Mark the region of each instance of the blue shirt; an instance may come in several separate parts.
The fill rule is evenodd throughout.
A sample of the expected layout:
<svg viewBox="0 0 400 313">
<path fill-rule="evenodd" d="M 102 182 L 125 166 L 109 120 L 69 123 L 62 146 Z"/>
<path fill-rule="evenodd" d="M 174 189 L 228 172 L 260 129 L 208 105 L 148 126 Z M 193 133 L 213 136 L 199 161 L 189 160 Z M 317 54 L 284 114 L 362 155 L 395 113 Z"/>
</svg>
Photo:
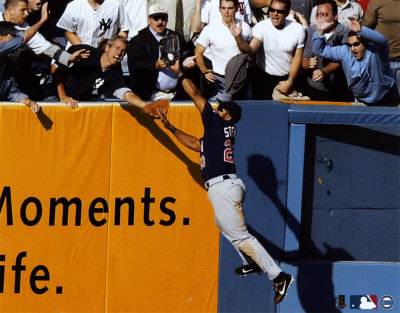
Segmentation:
<svg viewBox="0 0 400 313">
<path fill-rule="evenodd" d="M 234 148 L 236 132 L 236 128 L 234 124 L 221 118 L 217 112 L 213 110 L 211 105 L 208 101 L 203 109 L 202 118 L 204 129 L 204 136 L 200 140 L 201 144 L 200 159 L 200 163 L 201 171 L 204 181 L 208 180 L 215 177 L 226 174 L 233 174 L 237 172 L 234 163 Z"/>
<path fill-rule="evenodd" d="M 366 48 L 364 56 L 361 60 L 357 60 L 346 45 L 337 46 L 333 47 L 326 44 L 324 36 L 319 36 L 317 32 L 314 33 L 313 38 L 312 49 L 315 54 L 342 64 L 343 71 L 346 77 L 347 83 L 353 94 L 359 100 L 366 103 L 375 103 L 381 100 L 387 93 L 395 83 L 394 75 L 390 67 L 389 58 L 389 46 L 385 37 L 379 33 L 366 27 L 362 27 L 359 35 L 367 40 Z"/>
</svg>

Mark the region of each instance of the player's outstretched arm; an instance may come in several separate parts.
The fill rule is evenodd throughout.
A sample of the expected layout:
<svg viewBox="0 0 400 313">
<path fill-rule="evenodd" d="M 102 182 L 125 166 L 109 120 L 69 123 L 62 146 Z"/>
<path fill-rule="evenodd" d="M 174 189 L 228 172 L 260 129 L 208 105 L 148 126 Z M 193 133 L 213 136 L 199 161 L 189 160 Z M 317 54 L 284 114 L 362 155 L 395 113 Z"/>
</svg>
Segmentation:
<svg viewBox="0 0 400 313">
<path fill-rule="evenodd" d="M 171 70 L 178 74 L 178 78 L 182 81 L 182 85 L 185 91 L 193 101 L 195 104 L 201 115 L 203 111 L 205 106 L 206 100 L 201 94 L 199 90 L 191 80 L 185 76 L 185 74 L 180 71 L 180 64 L 179 60 L 174 63 L 176 64 L 171 66 Z"/>
<path fill-rule="evenodd" d="M 171 131 L 178 140 L 181 143 L 185 146 L 197 152 L 200 152 L 201 145 L 199 139 L 184 132 L 174 127 L 168 120 L 164 111 L 160 108 L 159 109 L 159 114 L 164 127 Z"/>
</svg>

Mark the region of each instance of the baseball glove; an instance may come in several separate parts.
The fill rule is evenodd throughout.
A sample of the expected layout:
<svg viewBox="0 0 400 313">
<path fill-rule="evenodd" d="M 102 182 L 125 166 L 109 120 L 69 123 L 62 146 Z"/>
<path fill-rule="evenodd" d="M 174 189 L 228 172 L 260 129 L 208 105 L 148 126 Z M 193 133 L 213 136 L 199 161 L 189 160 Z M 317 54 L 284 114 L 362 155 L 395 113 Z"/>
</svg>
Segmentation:
<svg viewBox="0 0 400 313">
<path fill-rule="evenodd" d="M 167 112 L 169 108 L 170 104 L 170 100 L 159 100 L 148 104 L 142 108 L 142 112 L 154 118 L 160 118 L 158 110 L 160 108 L 165 112 Z"/>
<path fill-rule="evenodd" d="M 179 39 L 177 35 L 169 35 L 160 40 L 159 44 L 160 46 L 161 58 L 168 68 L 172 65 L 181 57 L 180 52 L 180 48 Z"/>
</svg>

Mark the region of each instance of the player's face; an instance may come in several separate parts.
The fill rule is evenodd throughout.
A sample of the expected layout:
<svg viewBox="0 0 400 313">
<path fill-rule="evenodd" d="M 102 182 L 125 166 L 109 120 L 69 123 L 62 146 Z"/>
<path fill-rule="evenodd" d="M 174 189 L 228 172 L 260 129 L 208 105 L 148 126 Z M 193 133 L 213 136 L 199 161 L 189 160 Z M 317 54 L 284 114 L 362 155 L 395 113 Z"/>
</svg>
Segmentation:
<svg viewBox="0 0 400 313">
<path fill-rule="evenodd" d="M 164 14 L 155 14 L 149 17 L 148 18 L 148 22 L 150 26 L 156 33 L 160 35 L 164 35 L 166 31 L 168 20 L 168 15 Z"/>
<path fill-rule="evenodd" d="M 347 44 L 351 52 L 356 59 L 356 60 L 360 60 L 364 57 L 366 48 L 365 47 L 363 43 L 361 42 L 357 36 L 352 36 L 348 38 L 348 40 Z"/>
<path fill-rule="evenodd" d="M 332 7 L 330 4 L 326 3 L 325 4 L 319 5 L 318 4 L 316 16 L 320 18 L 324 18 L 326 22 L 333 22 L 337 20 L 338 19 L 338 15 L 333 15 L 333 12 Z"/>
<path fill-rule="evenodd" d="M 8 41 L 12 39 L 14 36 L 10 34 L 6 35 L 0 35 L 0 43 L 3 43 Z"/>
<path fill-rule="evenodd" d="M 10 17 L 10 22 L 11 22 L 18 25 L 22 25 L 25 21 L 29 14 L 28 10 L 28 6 L 25 2 L 21 2 L 21 1 L 14 7 L 12 7 L 8 9 L 9 11 L 8 10 Z"/>
<path fill-rule="evenodd" d="M 230 115 L 229 111 L 224 108 L 220 107 L 222 106 L 220 105 L 219 104 L 217 112 L 221 118 L 225 120 L 229 120 L 231 119 L 231 115 Z"/>
<path fill-rule="evenodd" d="M 118 39 L 117 39 L 111 47 L 107 45 L 105 49 L 107 57 L 109 61 L 112 65 L 115 65 L 121 62 L 126 53 L 126 43 Z"/>
<path fill-rule="evenodd" d="M 283 29 L 285 25 L 285 19 L 288 15 L 289 13 L 286 9 L 286 4 L 278 1 L 273 1 L 269 9 L 269 14 L 272 24 L 278 29 Z"/>
<path fill-rule="evenodd" d="M 42 1 L 40 0 L 28 0 L 28 8 L 29 12 L 37 11 L 41 10 L 42 5 Z"/>
<path fill-rule="evenodd" d="M 234 17 L 237 10 L 238 9 L 234 6 L 234 2 L 232 1 L 221 1 L 219 9 L 222 16 L 223 21 L 227 23 Z"/>
</svg>

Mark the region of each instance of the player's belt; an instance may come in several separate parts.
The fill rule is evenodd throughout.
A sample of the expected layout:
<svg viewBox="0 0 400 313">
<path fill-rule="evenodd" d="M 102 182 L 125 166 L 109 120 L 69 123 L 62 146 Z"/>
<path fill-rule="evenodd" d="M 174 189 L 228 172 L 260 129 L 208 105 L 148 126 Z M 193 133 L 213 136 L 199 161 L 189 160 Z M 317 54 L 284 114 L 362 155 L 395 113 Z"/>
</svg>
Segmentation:
<svg viewBox="0 0 400 313">
<path fill-rule="evenodd" d="M 228 179 L 235 179 L 237 176 L 234 174 L 224 174 L 226 175 L 221 175 L 208 180 L 205 184 L 205 186 L 208 190 L 212 185 L 214 185 Z"/>
</svg>

